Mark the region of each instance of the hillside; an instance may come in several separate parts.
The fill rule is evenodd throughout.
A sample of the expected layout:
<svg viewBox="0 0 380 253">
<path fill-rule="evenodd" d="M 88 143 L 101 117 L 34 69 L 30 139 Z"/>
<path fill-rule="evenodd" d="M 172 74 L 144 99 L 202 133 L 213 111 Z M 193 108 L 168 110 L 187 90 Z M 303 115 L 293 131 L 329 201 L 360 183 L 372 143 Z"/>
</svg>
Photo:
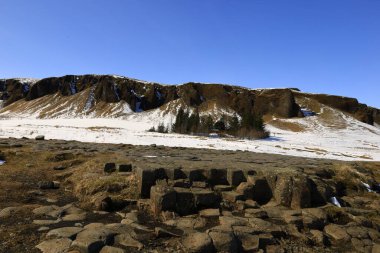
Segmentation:
<svg viewBox="0 0 380 253">
<path fill-rule="evenodd" d="M 33 137 L 41 133 L 47 138 L 97 142 L 139 144 L 157 144 L 171 146 L 196 147 L 219 149 L 242 150 L 299 156 L 337 159 L 344 160 L 380 160 L 380 128 L 380 110 L 359 103 L 356 99 L 330 95 L 305 93 L 293 88 L 285 89 L 249 89 L 237 86 L 214 84 L 188 83 L 180 85 L 165 85 L 118 76 L 104 75 L 93 75 L 75 76 L 69 75 L 64 77 L 40 79 L 11 79 L 0 81 L 0 126 L 0 137 Z M 172 125 L 179 107 L 192 112 L 197 111 L 202 115 L 211 115 L 215 120 L 223 116 L 241 115 L 247 112 L 263 115 L 267 128 L 271 133 L 270 139 L 253 141 L 230 138 L 220 139 L 173 134 L 165 135 L 157 133 L 148 133 L 147 129 L 162 123 L 167 126 Z"/>
</svg>

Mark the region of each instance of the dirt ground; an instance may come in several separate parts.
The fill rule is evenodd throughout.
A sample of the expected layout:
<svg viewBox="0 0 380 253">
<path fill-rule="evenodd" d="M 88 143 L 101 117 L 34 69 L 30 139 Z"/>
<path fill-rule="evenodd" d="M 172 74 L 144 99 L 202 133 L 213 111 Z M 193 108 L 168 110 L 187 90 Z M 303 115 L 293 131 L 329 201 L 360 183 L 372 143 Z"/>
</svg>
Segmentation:
<svg viewBox="0 0 380 253">
<path fill-rule="evenodd" d="M 85 182 L 83 170 L 88 174 L 92 171 L 98 173 L 102 173 L 105 163 L 109 162 L 122 163 L 130 163 L 136 166 L 159 168 L 192 168 L 213 169 L 217 168 L 262 169 L 268 168 L 282 170 L 299 170 L 310 171 L 318 169 L 347 166 L 364 168 L 371 171 L 375 180 L 380 181 L 380 162 L 344 162 L 331 160 L 315 159 L 238 151 L 223 151 L 199 149 L 177 148 L 172 148 L 160 146 L 136 146 L 121 144 L 105 144 L 83 143 L 72 141 L 50 140 L 39 141 L 26 139 L 0 139 L 0 160 L 6 160 L 5 164 L 0 166 L 0 210 L 9 207 L 23 207 L 6 219 L 0 218 L 0 252 L 41 252 L 34 247 L 40 242 L 44 234 L 38 231 L 41 225 L 33 224 L 31 216 L 31 210 L 42 205 L 52 205 L 62 206 L 74 202 L 89 212 L 91 208 L 81 195 L 85 186 L 79 190 L 74 182 Z M 93 214 L 87 217 L 86 223 L 108 221 L 120 222 L 120 217 L 112 213 L 106 217 Z M 60 181 L 60 188 L 46 190 L 40 189 L 38 184 L 42 181 Z M 132 192 L 127 191 L 123 197 L 135 198 Z M 121 174 L 116 180 L 115 184 L 119 185 L 124 182 L 117 181 L 123 176 Z M 67 225 L 72 225 L 76 222 L 68 222 Z M 342 173 L 343 178 L 347 175 Z"/>
</svg>

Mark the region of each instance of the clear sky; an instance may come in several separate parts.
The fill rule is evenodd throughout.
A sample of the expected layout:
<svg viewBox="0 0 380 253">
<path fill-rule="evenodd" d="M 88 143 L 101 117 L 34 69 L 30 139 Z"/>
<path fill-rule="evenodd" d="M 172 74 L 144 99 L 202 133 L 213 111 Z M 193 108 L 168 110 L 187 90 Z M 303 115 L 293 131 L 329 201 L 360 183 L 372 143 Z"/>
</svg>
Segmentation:
<svg viewBox="0 0 380 253">
<path fill-rule="evenodd" d="M 191 81 L 234 84 L 253 88 L 276 87 L 297 87 L 304 91 L 342 95 L 356 97 L 360 101 L 380 108 L 380 0 L 149 0 L 0 0 L 0 78 L 19 77 L 42 77 L 89 73 L 104 74 L 117 74 L 144 80 L 173 84 Z"/>
</svg>

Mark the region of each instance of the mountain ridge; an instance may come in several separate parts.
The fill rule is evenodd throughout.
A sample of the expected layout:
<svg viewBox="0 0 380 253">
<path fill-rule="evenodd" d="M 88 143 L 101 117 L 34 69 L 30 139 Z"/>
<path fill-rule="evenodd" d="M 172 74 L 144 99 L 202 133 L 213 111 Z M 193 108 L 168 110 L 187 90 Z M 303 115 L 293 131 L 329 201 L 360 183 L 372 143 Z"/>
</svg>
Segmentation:
<svg viewBox="0 0 380 253">
<path fill-rule="evenodd" d="M 51 107 L 58 107 L 62 104 L 62 100 L 69 99 L 80 93 L 78 104 L 82 104 L 81 114 L 96 112 L 101 109 L 110 111 L 113 106 L 123 108 L 116 111 L 124 110 L 129 113 L 145 111 L 159 108 L 180 98 L 182 106 L 190 108 L 205 108 L 210 103 L 227 110 L 231 110 L 240 115 L 247 112 L 284 118 L 303 117 L 300 105 L 296 103 L 296 98 L 309 98 L 349 114 L 359 121 L 372 125 L 380 125 L 380 110 L 361 103 L 355 98 L 324 94 L 305 93 L 296 88 L 267 88 L 253 89 L 235 85 L 191 82 L 181 84 L 169 85 L 144 81 L 132 78 L 114 75 L 98 75 L 90 74 L 86 75 L 67 75 L 60 77 L 51 77 L 40 79 L 24 78 L 0 79 L 0 99 L 3 109 L 0 105 L 0 113 L 13 104 L 19 102 L 25 110 L 34 104 L 30 102 L 48 95 L 60 95 L 63 99 L 55 101 L 58 104 L 50 104 Z M 99 115 L 104 112 L 94 114 Z"/>
</svg>

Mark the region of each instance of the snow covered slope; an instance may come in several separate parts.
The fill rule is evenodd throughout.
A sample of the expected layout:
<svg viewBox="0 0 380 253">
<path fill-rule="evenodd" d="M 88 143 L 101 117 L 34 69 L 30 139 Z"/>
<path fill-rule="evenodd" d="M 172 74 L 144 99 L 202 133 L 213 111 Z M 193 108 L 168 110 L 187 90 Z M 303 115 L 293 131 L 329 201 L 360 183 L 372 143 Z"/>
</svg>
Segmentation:
<svg viewBox="0 0 380 253">
<path fill-rule="evenodd" d="M 33 138 L 37 135 L 44 135 L 48 139 L 56 139 L 75 140 L 89 142 L 114 143 L 123 143 L 141 145 L 155 144 L 159 145 L 217 149 L 240 150 L 317 158 L 328 158 L 342 160 L 357 160 L 380 161 L 380 129 L 358 121 L 351 117 L 337 110 L 324 106 L 317 116 L 288 119 L 279 119 L 273 118 L 269 120 L 267 127 L 271 132 L 271 138 L 261 140 L 220 139 L 186 135 L 153 133 L 146 131 L 152 126 L 162 122 L 167 125 L 173 123 L 174 114 L 158 109 L 140 113 L 134 113 L 126 114 L 122 119 L 108 118 L 70 118 L 38 119 L 34 117 L 20 118 L 0 116 L 0 138 L 14 137 L 18 138 L 25 137 Z M 333 122 L 329 117 L 334 118 Z"/>
<path fill-rule="evenodd" d="M 147 144 L 218 149 L 241 150 L 298 156 L 347 160 L 372 160 L 380 161 L 380 110 L 358 103 L 357 99 L 320 94 L 303 93 L 293 89 L 248 89 L 241 87 L 216 84 L 189 83 L 176 86 L 168 86 L 115 76 L 84 75 L 86 76 L 66 76 L 58 78 L 49 78 L 40 80 L 16 79 L 0 81 L 0 138 L 17 137 L 32 137 L 43 134 L 48 139 L 61 139 L 91 142 L 124 143 L 142 145 Z M 216 120 L 225 115 L 229 116 L 238 115 L 248 111 L 264 115 L 264 119 L 271 134 L 270 138 L 263 140 L 244 140 L 232 138 L 223 139 L 173 134 L 163 134 L 147 132 L 152 127 L 162 123 L 166 126 L 171 126 L 174 122 L 175 116 L 180 107 L 192 112 L 197 110 L 201 116 L 211 115 Z"/>
</svg>

